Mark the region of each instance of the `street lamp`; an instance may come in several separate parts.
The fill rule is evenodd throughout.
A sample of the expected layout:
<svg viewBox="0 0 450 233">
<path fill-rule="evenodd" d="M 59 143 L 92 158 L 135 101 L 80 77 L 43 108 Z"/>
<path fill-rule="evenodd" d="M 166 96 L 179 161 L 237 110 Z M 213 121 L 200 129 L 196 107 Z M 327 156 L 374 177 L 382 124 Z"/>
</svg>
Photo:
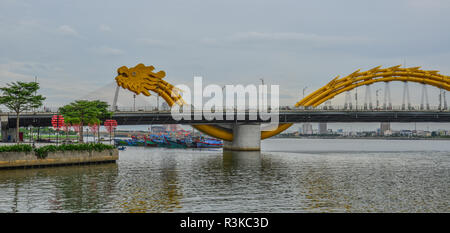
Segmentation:
<svg viewBox="0 0 450 233">
<path fill-rule="evenodd" d="M 305 97 L 305 90 L 309 87 L 305 86 L 302 90 L 303 97 L 301 98 L 304 99 Z"/>
<path fill-rule="evenodd" d="M 159 111 L 159 95 L 157 95 L 157 103 L 156 110 Z"/>
<path fill-rule="evenodd" d="M 135 111 L 135 104 L 136 98 L 136 94 L 133 94 L 133 100 L 134 98 L 133 107 L 133 111 Z"/>
<path fill-rule="evenodd" d="M 304 87 L 302 91 L 303 95 L 303 100 L 305 97 L 305 90 L 309 87 L 305 86 L 307 87 Z"/>
</svg>

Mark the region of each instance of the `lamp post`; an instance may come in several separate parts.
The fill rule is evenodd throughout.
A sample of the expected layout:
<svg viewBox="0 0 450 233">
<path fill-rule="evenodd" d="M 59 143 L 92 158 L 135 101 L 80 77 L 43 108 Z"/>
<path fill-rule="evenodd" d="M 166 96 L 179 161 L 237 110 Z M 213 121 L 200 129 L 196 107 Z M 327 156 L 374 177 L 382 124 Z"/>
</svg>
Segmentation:
<svg viewBox="0 0 450 233">
<path fill-rule="evenodd" d="M 135 104 L 136 98 L 136 94 L 133 94 L 133 111 L 135 111 Z"/>
<path fill-rule="evenodd" d="M 302 99 L 306 98 L 305 97 L 305 90 L 309 87 L 305 86 L 302 90 L 302 96 L 303 94 Z M 303 108 L 306 109 L 306 107 Z"/>
<path fill-rule="evenodd" d="M 159 95 L 157 95 L 157 104 L 156 109 L 159 113 Z"/>
</svg>

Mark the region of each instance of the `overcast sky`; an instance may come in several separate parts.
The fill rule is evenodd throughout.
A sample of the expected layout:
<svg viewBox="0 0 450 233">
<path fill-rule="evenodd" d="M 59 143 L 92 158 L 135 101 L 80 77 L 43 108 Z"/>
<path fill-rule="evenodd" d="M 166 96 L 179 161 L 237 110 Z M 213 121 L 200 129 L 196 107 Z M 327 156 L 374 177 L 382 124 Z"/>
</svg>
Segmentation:
<svg viewBox="0 0 450 233">
<path fill-rule="evenodd" d="M 440 0 L 316 1 L 271 1 L 243 0 L 115 1 L 16 0 L 0 0 L 0 85 L 13 81 L 32 81 L 36 75 L 42 87 L 41 93 L 48 97 L 45 105 L 52 106 L 66 104 L 78 98 L 95 93 L 100 89 L 111 93 L 114 89 L 113 81 L 117 68 L 124 65 L 131 66 L 141 63 L 166 71 L 168 81 L 174 84 L 191 83 L 194 75 L 203 76 L 205 84 L 259 84 L 262 77 L 267 84 L 280 84 L 281 104 L 292 105 L 301 98 L 301 89 L 308 85 L 307 94 L 320 87 L 338 75 L 347 75 L 360 68 L 367 69 L 380 65 L 391 66 L 405 63 L 409 66 L 421 66 L 425 69 L 440 70 L 442 74 L 450 75 L 450 0 Z M 437 89 L 429 89 L 430 99 L 437 98 Z M 394 91 L 393 97 L 397 103 L 401 95 L 401 91 Z"/>
</svg>

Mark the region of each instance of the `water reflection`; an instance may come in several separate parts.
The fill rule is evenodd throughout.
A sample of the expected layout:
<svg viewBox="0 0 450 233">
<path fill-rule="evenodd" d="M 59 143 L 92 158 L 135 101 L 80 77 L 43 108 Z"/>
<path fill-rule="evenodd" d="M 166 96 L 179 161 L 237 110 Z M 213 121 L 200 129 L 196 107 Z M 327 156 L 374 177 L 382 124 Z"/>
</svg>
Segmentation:
<svg viewBox="0 0 450 233">
<path fill-rule="evenodd" d="M 95 212 L 102 208 L 110 202 L 110 198 L 118 172 L 118 165 L 114 163 L 105 164 L 80 166 L 56 167 L 30 169 L 0 170 L 0 195 L 10 200 L 11 204 L 2 200 L 0 203 L 0 212 Z M 8 210 L 8 205 L 12 207 Z"/>
<path fill-rule="evenodd" d="M 153 166 L 155 161 L 145 161 L 150 163 L 148 167 L 145 167 L 146 163 L 143 163 L 145 170 L 139 169 L 138 174 L 132 174 L 131 178 L 129 174 L 124 174 L 127 178 L 135 181 L 136 182 L 126 184 L 122 191 L 125 195 L 121 195 L 118 201 L 121 212 L 135 213 L 156 212 L 171 212 L 180 207 L 180 200 L 183 196 L 179 184 L 177 161 L 174 155 L 163 155 L 158 158 L 156 171 Z M 152 150 L 144 150 L 149 148 L 140 148 L 139 150 L 145 154 L 150 154 Z"/>
<path fill-rule="evenodd" d="M 302 166 L 299 170 L 293 169 L 294 173 L 289 168 L 291 165 L 285 161 L 274 159 L 271 153 L 231 151 L 223 151 L 223 167 L 224 175 L 229 181 L 239 180 L 242 182 L 246 180 L 243 184 L 235 184 L 247 191 L 254 190 L 255 192 L 249 194 L 259 196 L 257 204 L 261 207 L 266 201 L 272 203 L 279 198 L 283 200 L 291 200 L 298 203 L 286 209 L 290 211 L 311 211 L 326 212 L 335 210 L 344 211 L 349 210 L 349 205 L 340 203 L 338 200 L 341 195 L 339 191 L 337 190 L 333 181 L 333 176 L 330 172 L 331 167 L 327 166 L 327 161 L 320 161 L 314 166 Z M 281 202 L 278 206 L 284 206 Z"/>
<path fill-rule="evenodd" d="M 251 212 L 256 212 L 273 211 L 271 205 L 285 206 L 289 206 L 285 198 L 290 198 L 296 196 L 290 191 L 286 191 L 292 183 L 289 179 L 293 178 L 285 168 L 282 162 L 275 160 L 261 152 L 249 152 L 225 151 L 203 156 L 195 156 L 193 163 L 197 169 L 190 174 L 191 178 L 184 181 L 184 197 L 182 201 L 183 210 L 187 210 L 209 212 L 234 212 L 238 211 Z"/>
<path fill-rule="evenodd" d="M 244 167 L 248 169 L 255 170 L 260 168 L 262 160 L 260 151 L 223 151 L 223 158 L 222 156 L 223 162 L 223 170 L 230 175 L 232 175 L 234 171 L 239 170 L 239 169 Z"/>
<path fill-rule="evenodd" d="M 52 198 L 48 198 L 51 205 L 50 209 L 55 211 L 62 210 L 65 212 L 76 212 L 80 211 L 85 212 L 97 212 L 110 202 L 112 200 L 111 196 L 113 192 L 118 173 L 118 168 L 117 164 L 109 164 L 105 165 L 84 166 L 78 169 L 74 168 L 70 173 L 62 174 L 53 177 L 53 181 L 55 186 Z"/>
<path fill-rule="evenodd" d="M 347 212 L 350 208 L 348 202 L 341 203 L 339 199 L 345 199 L 344 195 L 340 190 L 337 183 L 336 178 L 332 172 L 333 168 L 329 165 L 327 161 L 318 161 L 315 167 L 305 166 L 303 172 L 300 173 L 298 178 L 299 182 L 299 194 L 304 198 L 300 205 L 304 211 L 311 212 L 331 212 L 335 211 L 342 212 Z"/>
<path fill-rule="evenodd" d="M 213 150 L 193 150 L 150 148 L 130 148 L 120 152 L 120 158 L 116 164 L 106 164 L 68 167 L 57 167 L 33 169 L 0 170 L 0 212 L 347 212 L 449 212 L 450 192 L 450 155 L 447 150 L 435 151 L 434 147 L 425 151 L 365 152 L 323 152 L 330 141 L 312 141 L 321 152 L 298 152 L 298 148 L 308 141 L 300 140 L 296 144 L 291 143 L 294 152 L 277 152 L 268 150 L 260 152 L 244 152 Z M 354 144 L 355 149 L 364 149 L 364 145 Z"/>
</svg>

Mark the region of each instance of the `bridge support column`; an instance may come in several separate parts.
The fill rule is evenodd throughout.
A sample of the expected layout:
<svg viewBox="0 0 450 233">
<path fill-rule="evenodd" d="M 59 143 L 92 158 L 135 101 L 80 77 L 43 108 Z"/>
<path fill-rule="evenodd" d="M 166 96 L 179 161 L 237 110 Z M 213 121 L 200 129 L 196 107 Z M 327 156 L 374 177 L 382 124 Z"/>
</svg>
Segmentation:
<svg viewBox="0 0 450 233">
<path fill-rule="evenodd" d="M 233 127 L 233 142 L 224 142 L 224 150 L 243 151 L 260 151 L 261 137 L 261 128 L 260 124 L 235 124 Z"/>
<path fill-rule="evenodd" d="M 9 128 L 8 121 L 8 116 L 1 116 L 0 121 L 2 138 L 2 142 L 15 142 L 16 136 L 16 129 L 14 128 Z"/>
</svg>

